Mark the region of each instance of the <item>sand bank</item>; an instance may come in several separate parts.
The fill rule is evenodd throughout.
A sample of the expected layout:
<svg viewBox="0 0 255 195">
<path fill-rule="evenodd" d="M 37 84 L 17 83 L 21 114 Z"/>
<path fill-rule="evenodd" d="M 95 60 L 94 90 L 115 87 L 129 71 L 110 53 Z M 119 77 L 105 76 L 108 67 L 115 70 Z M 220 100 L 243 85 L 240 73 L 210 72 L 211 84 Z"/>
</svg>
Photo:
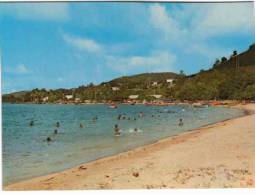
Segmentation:
<svg viewBox="0 0 255 195">
<path fill-rule="evenodd" d="M 4 190 L 33 190 L 80 189 L 107 189 L 170 188 L 199 188 L 246 187 L 255 187 L 255 104 L 234 106 L 240 108 L 245 109 L 251 114 L 242 117 L 214 124 L 159 141 L 153 144 L 142 147 L 123 153 L 88 163 L 57 173 L 35 178 L 6 186 L 4 186 Z"/>
</svg>

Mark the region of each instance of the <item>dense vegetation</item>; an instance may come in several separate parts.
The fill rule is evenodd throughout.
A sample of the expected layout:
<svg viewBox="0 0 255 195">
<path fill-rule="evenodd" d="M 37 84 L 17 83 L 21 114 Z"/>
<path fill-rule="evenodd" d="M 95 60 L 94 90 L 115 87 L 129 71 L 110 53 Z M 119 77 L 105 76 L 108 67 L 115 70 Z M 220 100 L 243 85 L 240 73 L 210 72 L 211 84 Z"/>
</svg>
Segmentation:
<svg viewBox="0 0 255 195">
<path fill-rule="evenodd" d="M 235 50 L 228 60 L 225 56 L 216 60 L 211 69 L 207 70 L 202 70 L 198 73 L 193 75 L 185 76 L 182 70 L 180 74 L 170 73 L 148 73 L 125 77 L 118 78 L 108 82 L 104 82 L 98 85 L 91 84 L 72 89 L 60 89 L 54 90 L 36 89 L 26 92 L 19 92 L 2 96 L 4 102 L 35 102 L 39 103 L 44 101 L 45 97 L 48 97 L 46 102 L 57 102 L 66 101 L 66 95 L 73 95 L 72 101 L 76 99 L 80 102 L 89 101 L 98 101 L 102 102 L 107 101 L 120 101 L 127 100 L 130 95 L 139 95 L 138 100 L 152 100 L 155 98 L 150 95 L 161 94 L 163 99 L 174 100 L 214 100 L 212 99 L 223 100 L 229 99 L 238 100 L 255 100 L 255 43 L 246 51 L 240 54 L 239 55 Z M 174 79 L 174 83 L 171 85 L 165 81 L 168 79 Z"/>
</svg>

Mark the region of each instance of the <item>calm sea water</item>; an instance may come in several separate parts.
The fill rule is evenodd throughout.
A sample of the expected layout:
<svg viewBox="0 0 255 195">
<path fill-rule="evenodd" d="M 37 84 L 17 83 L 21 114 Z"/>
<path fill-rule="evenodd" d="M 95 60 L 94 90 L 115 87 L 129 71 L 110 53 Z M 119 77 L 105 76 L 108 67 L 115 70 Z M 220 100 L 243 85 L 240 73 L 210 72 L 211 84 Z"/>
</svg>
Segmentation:
<svg viewBox="0 0 255 195">
<path fill-rule="evenodd" d="M 239 110 L 220 107 L 194 108 L 187 106 L 172 106 L 158 107 L 138 105 L 133 106 L 129 105 L 120 105 L 118 109 L 109 109 L 107 105 L 27 105 L 3 104 L 3 179 L 4 185 L 66 169 L 82 163 L 87 162 L 103 157 L 119 153 L 140 146 L 151 143 L 163 138 L 212 123 L 223 120 L 243 115 L 243 111 Z M 113 127 L 117 123 L 122 131 L 121 137 L 113 137 Z M 118 114 L 125 114 L 132 120 L 117 120 Z M 179 128 L 178 123 L 180 118 L 183 118 L 184 125 Z M 142 118 L 138 118 L 138 113 L 142 111 L 146 115 Z M 49 135 L 52 138 L 53 142 L 47 143 L 46 139 Z M 32 119 L 35 125 L 30 128 L 29 124 Z M 60 127 L 56 128 L 56 121 L 60 121 Z M 80 122 L 86 127 L 80 129 Z M 58 129 L 58 134 L 54 134 L 54 129 Z M 133 131 L 134 128 L 139 128 L 138 132 Z M 96 123 L 91 119 L 97 117 Z"/>
</svg>

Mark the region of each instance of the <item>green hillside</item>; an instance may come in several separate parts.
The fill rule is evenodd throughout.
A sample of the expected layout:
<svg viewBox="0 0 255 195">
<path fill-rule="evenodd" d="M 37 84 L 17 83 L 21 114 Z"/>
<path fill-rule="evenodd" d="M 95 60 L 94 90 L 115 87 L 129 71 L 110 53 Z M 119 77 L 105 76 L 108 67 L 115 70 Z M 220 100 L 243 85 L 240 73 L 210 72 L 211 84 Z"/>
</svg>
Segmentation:
<svg viewBox="0 0 255 195">
<path fill-rule="evenodd" d="M 178 74 L 169 72 L 159 73 L 147 73 L 117 78 L 108 82 L 104 82 L 98 85 L 91 84 L 71 89 L 60 89 L 54 90 L 36 89 L 26 92 L 19 92 L 6 95 L 3 96 L 3 102 L 34 102 L 39 103 L 46 102 L 50 102 L 54 103 L 59 102 L 97 102 L 124 101 L 130 99 L 130 95 L 136 95 L 138 100 L 154 100 L 153 95 L 161 95 L 160 99 L 177 100 L 211 100 L 215 99 L 222 100 L 228 99 L 249 100 L 255 100 L 255 43 L 249 47 L 249 49 L 239 54 L 235 50 L 229 58 L 223 57 L 219 60 L 218 58 L 209 70 L 202 70 L 196 74 L 186 76 L 183 74 Z M 173 79 L 173 83 L 169 84 L 166 80 Z M 68 94 L 70 98 L 71 99 L 66 98 Z"/>
</svg>

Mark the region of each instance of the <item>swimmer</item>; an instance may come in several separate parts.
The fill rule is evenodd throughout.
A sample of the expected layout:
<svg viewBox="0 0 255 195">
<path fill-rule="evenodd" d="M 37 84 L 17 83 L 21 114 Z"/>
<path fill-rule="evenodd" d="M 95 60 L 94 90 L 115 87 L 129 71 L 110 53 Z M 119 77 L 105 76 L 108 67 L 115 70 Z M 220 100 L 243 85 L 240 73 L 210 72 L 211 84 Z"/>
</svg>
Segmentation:
<svg viewBox="0 0 255 195">
<path fill-rule="evenodd" d="M 54 131 L 54 134 L 57 134 L 58 132 L 58 130 L 56 128 Z"/>
<path fill-rule="evenodd" d="M 120 130 L 117 124 L 114 126 L 114 133 L 115 131 L 114 135 L 116 136 L 119 136 L 120 134 Z"/>
<path fill-rule="evenodd" d="M 134 117 L 134 121 L 136 121 L 136 117 Z"/>
<path fill-rule="evenodd" d="M 144 113 L 142 112 L 140 112 L 139 115 L 140 118 L 144 117 Z"/>
<path fill-rule="evenodd" d="M 134 132 L 137 132 L 139 130 L 136 128 L 134 128 Z"/>
<path fill-rule="evenodd" d="M 51 142 L 53 140 L 49 137 L 47 137 L 47 142 Z"/>
<path fill-rule="evenodd" d="M 121 118 L 121 114 L 119 114 L 117 118 L 119 121 Z"/>
<path fill-rule="evenodd" d="M 179 121 L 179 125 L 178 123 L 179 126 L 183 126 L 183 122 L 182 117 Z"/>
<path fill-rule="evenodd" d="M 80 128 L 83 128 L 84 127 L 82 123 L 80 123 Z"/>
<path fill-rule="evenodd" d="M 33 120 L 31 121 L 30 122 L 29 126 L 34 126 L 34 121 Z"/>
<path fill-rule="evenodd" d="M 56 124 L 56 127 L 60 127 L 60 123 L 58 121 Z"/>
</svg>

